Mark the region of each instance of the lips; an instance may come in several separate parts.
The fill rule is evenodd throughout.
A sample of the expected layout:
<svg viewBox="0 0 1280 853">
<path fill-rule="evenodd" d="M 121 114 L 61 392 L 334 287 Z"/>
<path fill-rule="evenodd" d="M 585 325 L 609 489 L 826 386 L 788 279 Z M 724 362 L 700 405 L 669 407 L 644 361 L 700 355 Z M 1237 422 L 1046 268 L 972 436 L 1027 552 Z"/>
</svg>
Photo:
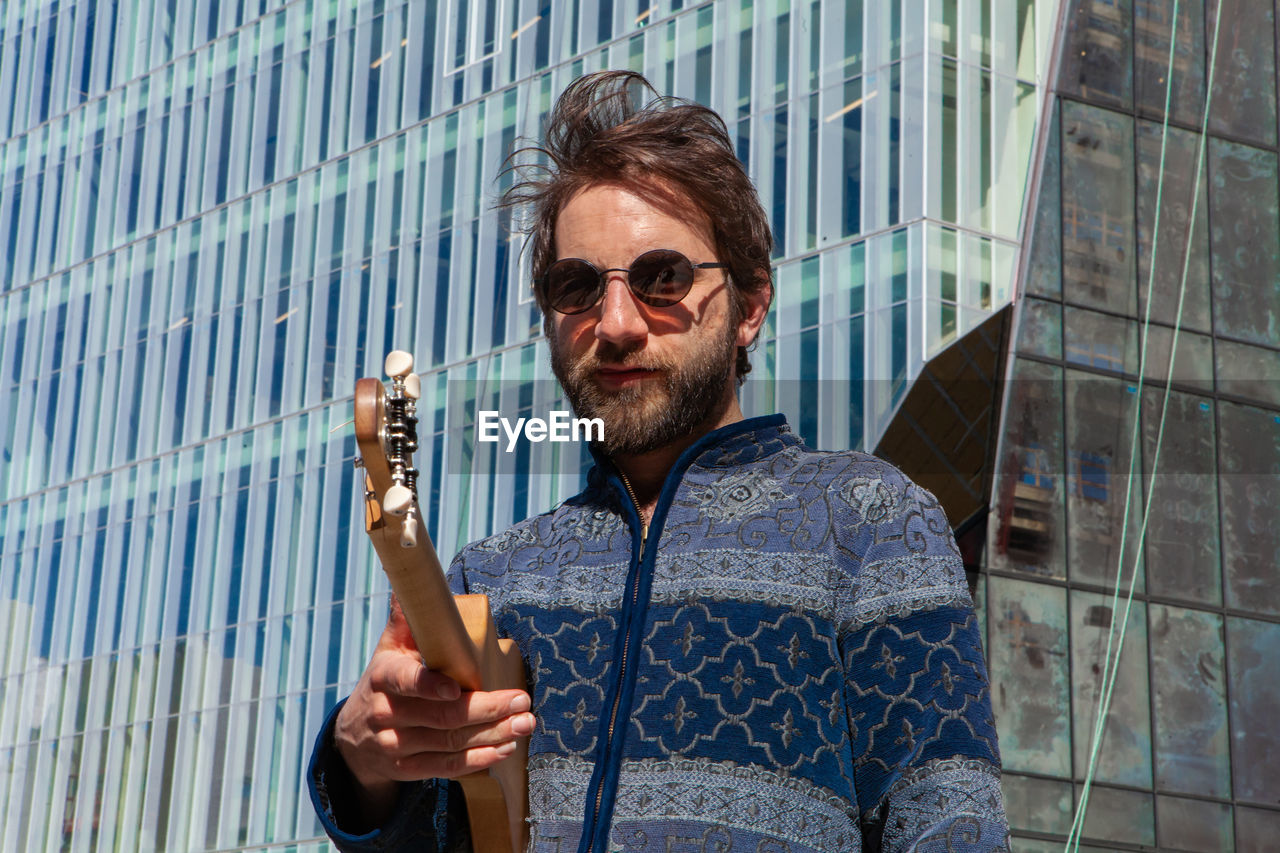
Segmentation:
<svg viewBox="0 0 1280 853">
<path fill-rule="evenodd" d="M 610 386 L 620 387 L 636 383 L 659 375 L 659 370 L 649 368 L 626 366 L 602 366 L 595 371 L 597 379 L 603 384 Z"/>
</svg>

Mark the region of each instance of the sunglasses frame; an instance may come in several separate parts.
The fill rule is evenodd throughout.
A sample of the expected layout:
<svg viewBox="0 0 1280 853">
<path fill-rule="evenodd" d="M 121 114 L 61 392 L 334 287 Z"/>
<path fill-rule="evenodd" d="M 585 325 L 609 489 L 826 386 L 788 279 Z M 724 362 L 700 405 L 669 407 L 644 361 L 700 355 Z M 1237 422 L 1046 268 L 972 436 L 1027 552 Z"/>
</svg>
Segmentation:
<svg viewBox="0 0 1280 853">
<path fill-rule="evenodd" d="M 652 249 L 638 255 L 627 268 L 608 268 L 602 270 L 586 259 L 574 257 L 557 259 L 548 268 L 547 272 L 534 280 L 534 286 L 539 289 L 545 303 L 555 312 L 568 316 L 584 313 L 599 303 L 607 290 L 608 274 L 612 272 L 626 273 L 626 283 L 631 293 L 644 304 L 660 308 L 674 306 L 683 300 L 691 290 L 697 269 L 727 269 L 728 265 L 721 262 L 694 263 L 680 251 L 671 249 Z M 633 282 L 632 271 L 637 263 L 648 256 L 656 253 L 663 253 L 679 256 L 672 266 L 682 261 L 689 265 L 691 272 L 688 284 L 678 298 L 670 301 L 663 299 L 657 302 L 649 301 L 655 297 L 640 291 Z M 591 302 L 577 310 L 565 311 L 552 305 L 547 290 L 552 269 L 557 265 L 569 261 L 579 262 L 597 274 L 595 294 Z"/>
</svg>

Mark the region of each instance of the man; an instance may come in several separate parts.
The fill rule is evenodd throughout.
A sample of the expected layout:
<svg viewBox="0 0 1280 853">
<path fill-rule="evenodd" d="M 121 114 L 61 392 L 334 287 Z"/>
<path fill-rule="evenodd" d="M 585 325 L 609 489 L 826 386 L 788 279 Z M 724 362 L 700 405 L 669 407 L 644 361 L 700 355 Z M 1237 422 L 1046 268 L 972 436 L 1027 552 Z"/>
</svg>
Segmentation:
<svg viewBox="0 0 1280 853">
<path fill-rule="evenodd" d="M 491 765 L 512 751 L 515 737 L 531 733 L 528 773 L 532 850 L 996 850 L 1006 846 L 997 748 L 977 627 L 957 550 L 940 506 L 893 467 L 862 453 L 821 453 L 806 448 L 777 415 L 744 421 L 735 394 L 772 297 L 768 223 L 718 116 L 700 106 L 658 100 L 637 110 L 629 91 L 649 85 L 636 74 L 610 72 L 579 79 L 559 100 L 547 133 L 548 172 L 514 187 L 506 203 L 532 203 L 535 284 L 556 373 L 578 415 L 605 421 L 586 491 L 553 510 L 462 550 L 449 570 L 455 590 L 489 594 L 500 632 L 517 640 L 527 665 L 530 690 L 461 694 L 456 684 L 423 668 L 395 611 L 362 679 L 321 732 L 308 781 L 325 828 L 345 850 L 465 845 L 456 787 L 445 780 Z"/>
</svg>

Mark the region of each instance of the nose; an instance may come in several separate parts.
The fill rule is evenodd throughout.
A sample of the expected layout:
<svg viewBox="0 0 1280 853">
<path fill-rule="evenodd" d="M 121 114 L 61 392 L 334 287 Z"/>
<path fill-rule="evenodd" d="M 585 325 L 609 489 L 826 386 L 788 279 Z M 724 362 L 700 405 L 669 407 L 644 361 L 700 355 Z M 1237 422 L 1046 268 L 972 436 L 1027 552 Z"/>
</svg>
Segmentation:
<svg viewBox="0 0 1280 853">
<path fill-rule="evenodd" d="M 605 292 L 601 302 L 600 317 L 596 325 L 595 334 L 598 340 L 622 347 L 633 346 L 647 336 L 649 330 L 645 315 L 626 282 L 625 272 L 614 271 L 607 274 Z"/>
</svg>

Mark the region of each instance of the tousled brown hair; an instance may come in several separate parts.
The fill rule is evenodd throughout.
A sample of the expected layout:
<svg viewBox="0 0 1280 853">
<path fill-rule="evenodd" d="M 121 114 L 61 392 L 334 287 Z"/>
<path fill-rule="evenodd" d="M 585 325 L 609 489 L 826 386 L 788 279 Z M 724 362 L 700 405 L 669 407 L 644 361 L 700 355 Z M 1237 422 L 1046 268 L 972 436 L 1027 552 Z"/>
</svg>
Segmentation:
<svg viewBox="0 0 1280 853">
<path fill-rule="evenodd" d="M 556 259 L 554 237 L 557 218 L 566 203 L 581 189 L 601 183 L 617 183 L 645 197 L 678 206 L 689 204 L 702 213 L 710 224 L 718 260 L 727 265 L 736 319 L 746 311 L 746 295 L 771 286 L 772 232 L 754 186 L 736 155 L 723 119 L 709 108 L 680 99 L 661 97 L 641 74 L 628 71 L 602 71 L 576 79 L 563 91 L 549 119 L 543 146 L 527 146 L 511 154 L 507 168 L 519 179 L 503 195 L 498 205 L 508 209 L 529 204 L 533 214 L 526 228 L 531 240 L 533 278 L 538 280 Z M 751 369 L 745 347 L 738 347 L 737 375 L 740 382 Z M 534 292 L 547 319 L 550 311 L 537 287 Z M 527 162 L 541 157 L 547 163 Z"/>
</svg>

